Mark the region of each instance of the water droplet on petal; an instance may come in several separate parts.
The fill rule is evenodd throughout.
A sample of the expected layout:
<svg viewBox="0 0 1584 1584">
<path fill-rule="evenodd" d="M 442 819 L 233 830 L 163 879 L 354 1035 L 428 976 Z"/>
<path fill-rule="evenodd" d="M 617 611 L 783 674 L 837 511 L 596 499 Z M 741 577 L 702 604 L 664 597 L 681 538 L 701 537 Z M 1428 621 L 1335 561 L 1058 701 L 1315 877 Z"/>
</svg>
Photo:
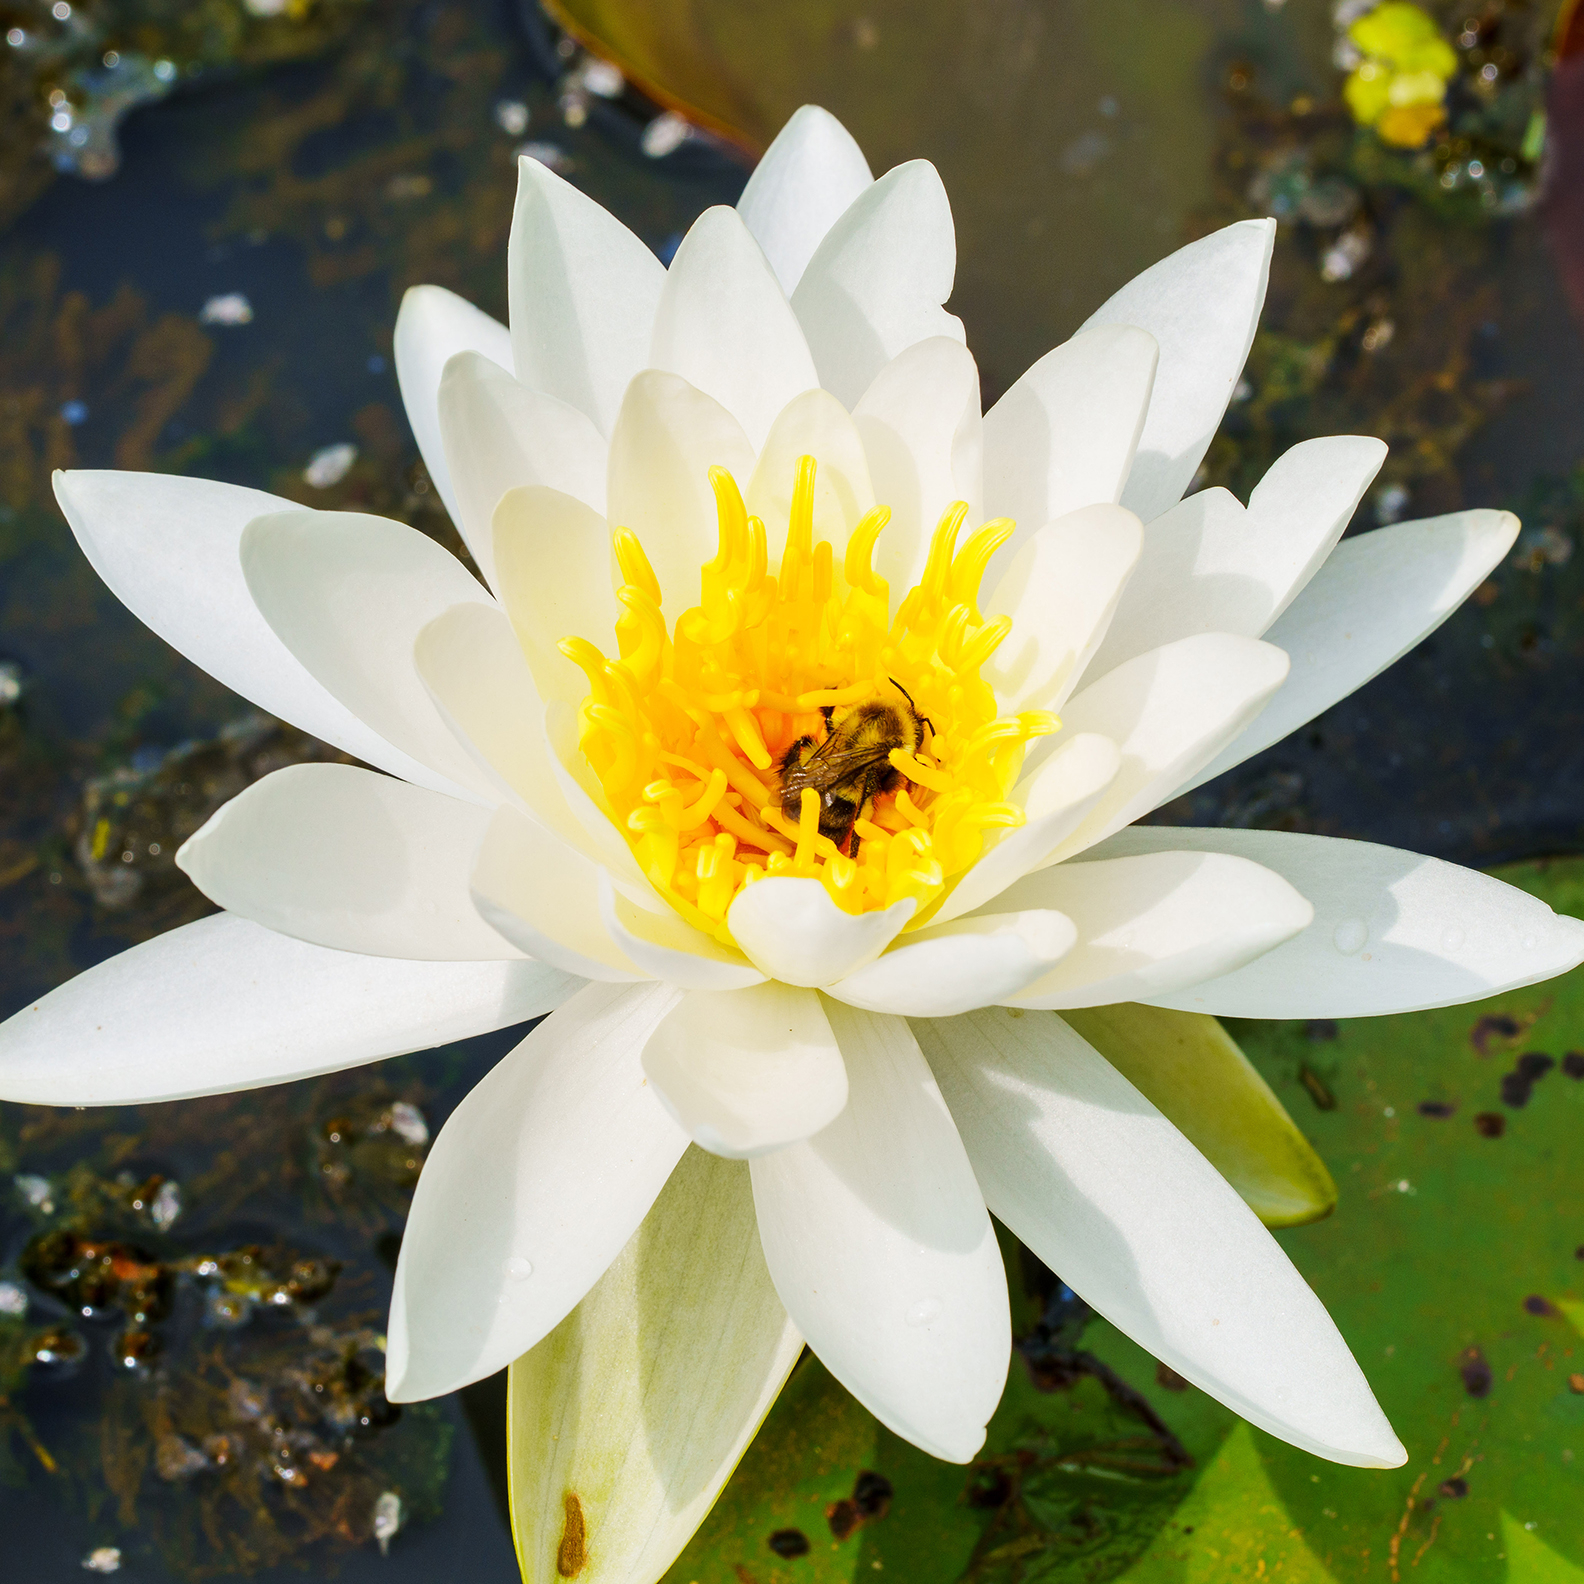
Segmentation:
<svg viewBox="0 0 1584 1584">
<path fill-rule="evenodd" d="M 1336 949 L 1344 955 L 1351 955 L 1359 951 L 1369 939 L 1368 925 L 1364 920 L 1355 918 L 1345 920 L 1338 924 L 1334 931 L 1333 938 Z"/>
<path fill-rule="evenodd" d="M 940 1315 L 942 1308 L 941 1300 L 934 1297 L 927 1297 L 915 1303 L 907 1310 L 905 1318 L 908 1326 L 921 1327 L 929 1324 Z"/>
<path fill-rule="evenodd" d="M 520 1256 L 512 1256 L 506 1263 L 506 1273 L 513 1281 L 520 1281 L 525 1280 L 533 1274 L 533 1264 L 528 1260 Z"/>
<path fill-rule="evenodd" d="M 1443 950 L 1449 953 L 1456 952 L 1464 945 L 1466 938 L 1465 931 L 1457 926 L 1450 926 L 1444 930 L 1441 939 L 1441 945 Z"/>
</svg>

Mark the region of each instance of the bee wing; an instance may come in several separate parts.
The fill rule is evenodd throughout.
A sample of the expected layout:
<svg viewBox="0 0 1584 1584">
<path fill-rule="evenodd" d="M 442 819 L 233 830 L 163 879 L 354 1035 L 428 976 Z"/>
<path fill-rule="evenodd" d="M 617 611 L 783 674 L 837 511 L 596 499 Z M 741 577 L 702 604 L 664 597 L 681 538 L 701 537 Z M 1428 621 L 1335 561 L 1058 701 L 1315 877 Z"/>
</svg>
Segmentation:
<svg viewBox="0 0 1584 1584">
<path fill-rule="evenodd" d="M 790 767 L 784 781 L 788 787 L 819 784 L 833 786 L 855 779 L 871 768 L 889 762 L 889 750 L 884 746 L 872 744 L 849 749 L 834 749 L 828 752 L 832 738 L 802 764 Z"/>
</svg>

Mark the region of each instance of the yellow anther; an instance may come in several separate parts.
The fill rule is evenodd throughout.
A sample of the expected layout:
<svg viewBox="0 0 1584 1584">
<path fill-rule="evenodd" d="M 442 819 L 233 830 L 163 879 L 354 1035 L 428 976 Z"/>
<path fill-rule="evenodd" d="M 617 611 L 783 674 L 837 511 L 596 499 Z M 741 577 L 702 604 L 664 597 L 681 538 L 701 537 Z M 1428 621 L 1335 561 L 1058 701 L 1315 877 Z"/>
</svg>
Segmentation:
<svg viewBox="0 0 1584 1584">
<path fill-rule="evenodd" d="M 1019 714 L 1016 718 L 1025 737 L 1030 739 L 1041 736 L 1053 734 L 1061 729 L 1060 717 L 1049 711 L 1026 711 Z"/>
<path fill-rule="evenodd" d="M 975 635 L 960 647 L 954 669 L 976 672 L 984 665 L 1010 632 L 1013 626 L 1011 617 L 1002 615 L 983 625 Z"/>
<path fill-rule="evenodd" d="M 930 822 L 930 816 L 915 805 L 906 788 L 901 788 L 897 793 L 895 800 L 895 807 L 908 823 L 913 825 L 927 827 Z"/>
<path fill-rule="evenodd" d="M 745 708 L 739 707 L 725 711 L 722 718 L 751 764 L 758 769 L 769 769 L 772 759 L 765 745 L 757 721 Z"/>
<path fill-rule="evenodd" d="M 712 816 L 715 823 L 735 836 L 741 844 L 756 848 L 766 853 L 791 853 L 792 847 L 786 839 L 753 823 L 723 801 L 717 805 Z"/>
<path fill-rule="evenodd" d="M 592 695 L 602 703 L 609 699 L 609 685 L 606 675 L 607 660 L 604 654 L 592 643 L 582 637 L 572 636 L 560 640 L 557 646 L 563 655 L 583 670 L 588 679 Z"/>
<path fill-rule="evenodd" d="M 878 537 L 890 521 L 891 513 L 887 506 L 876 506 L 859 521 L 849 538 L 844 561 L 844 578 L 850 587 L 884 600 L 889 592 L 888 582 L 873 570 L 872 557 Z"/>
<path fill-rule="evenodd" d="M 795 709 L 802 711 L 855 704 L 873 696 L 877 690 L 877 685 L 872 679 L 844 688 L 822 689 L 799 694 L 795 702 Z"/>
<path fill-rule="evenodd" d="M 969 606 L 973 614 L 973 620 L 978 622 L 977 598 L 981 582 L 990 560 L 1015 532 L 1015 522 L 1007 517 L 989 520 L 975 531 L 957 553 L 951 565 L 947 591 L 949 599 Z"/>
<path fill-rule="evenodd" d="M 890 841 L 893 833 L 868 820 L 860 818 L 854 821 L 853 830 L 863 843 L 882 845 Z"/>
<path fill-rule="evenodd" d="M 952 778 L 938 768 L 926 764 L 914 755 L 900 749 L 892 749 L 889 755 L 889 762 L 910 780 L 938 792 L 949 792 L 953 785 Z"/>
<path fill-rule="evenodd" d="M 625 527 L 618 527 L 612 535 L 613 552 L 624 585 L 631 585 L 647 596 L 656 607 L 663 605 L 662 592 L 657 578 L 637 536 Z"/>
<path fill-rule="evenodd" d="M 682 809 L 680 828 L 684 830 L 693 829 L 709 818 L 721 800 L 727 788 L 727 779 L 723 771 L 717 769 L 711 773 L 708 783 L 695 802 Z"/>
<path fill-rule="evenodd" d="M 819 794 L 813 788 L 805 788 L 801 794 L 795 862 L 799 868 L 806 866 L 812 868 L 814 860 L 814 846 L 819 836 L 818 826 L 819 822 L 820 800 Z"/>
<path fill-rule="evenodd" d="M 627 583 L 617 592 L 617 599 L 624 609 L 616 622 L 619 651 L 623 661 L 636 676 L 647 677 L 659 670 L 668 642 L 664 621 L 659 604 L 636 584 Z"/>
</svg>

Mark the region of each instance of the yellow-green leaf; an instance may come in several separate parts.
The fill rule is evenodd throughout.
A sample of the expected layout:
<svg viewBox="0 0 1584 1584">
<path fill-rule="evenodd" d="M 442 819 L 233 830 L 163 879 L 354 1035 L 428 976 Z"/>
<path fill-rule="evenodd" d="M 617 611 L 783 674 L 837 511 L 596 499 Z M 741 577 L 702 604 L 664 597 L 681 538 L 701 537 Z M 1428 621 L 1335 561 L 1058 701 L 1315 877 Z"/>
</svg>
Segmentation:
<svg viewBox="0 0 1584 1584">
<path fill-rule="evenodd" d="M 1149 1099 L 1215 1166 L 1268 1227 L 1296 1226 L 1323 1218 L 1335 1207 L 1338 1191 L 1329 1171 L 1270 1088 L 1214 1017 L 1135 1004 L 1121 1004 L 1062 1013 L 1063 1018 Z"/>
<path fill-rule="evenodd" d="M 801 1352 L 802 1343 L 775 1294 L 760 1249 L 746 1165 L 690 1148 L 646 1219 L 604 1277 L 563 1324 L 510 1367 L 508 1439 L 512 1524 L 525 1584 L 654 1584 L 705 1516 L 755 1434 Z"/>
</svg>

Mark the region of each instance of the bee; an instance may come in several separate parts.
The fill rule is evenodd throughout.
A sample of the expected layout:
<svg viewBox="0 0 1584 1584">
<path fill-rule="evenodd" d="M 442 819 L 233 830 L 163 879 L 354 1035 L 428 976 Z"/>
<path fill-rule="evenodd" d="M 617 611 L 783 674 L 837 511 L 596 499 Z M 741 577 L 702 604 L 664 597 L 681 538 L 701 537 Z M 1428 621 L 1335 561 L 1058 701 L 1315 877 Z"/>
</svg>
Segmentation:
<svg viewBox="0 0 1584 1584">
<path fill-rule="evenodd" d="M 810 788 L 820 796 L 818 831 L 842 849 L 852 837 L 852 856 L 856 856 L 858 841 L 852 829 L 869 799 L 897 789 L 905 778 L 890 761 L 891 751 L 917 752 L 931 723 L 920 714 L 907 692 L 892 681 L 902 699 L 894 702 L 876 698 L 853 707 L 839 722 L 833 721 L 834 709 L 825 706 L 826 735 L 822 743 L 807 734 L 791 745 L 780 761 L 780 799 L 783 815 L 795 823 L 800 816 L 803 791 Z"/>
</svg>

